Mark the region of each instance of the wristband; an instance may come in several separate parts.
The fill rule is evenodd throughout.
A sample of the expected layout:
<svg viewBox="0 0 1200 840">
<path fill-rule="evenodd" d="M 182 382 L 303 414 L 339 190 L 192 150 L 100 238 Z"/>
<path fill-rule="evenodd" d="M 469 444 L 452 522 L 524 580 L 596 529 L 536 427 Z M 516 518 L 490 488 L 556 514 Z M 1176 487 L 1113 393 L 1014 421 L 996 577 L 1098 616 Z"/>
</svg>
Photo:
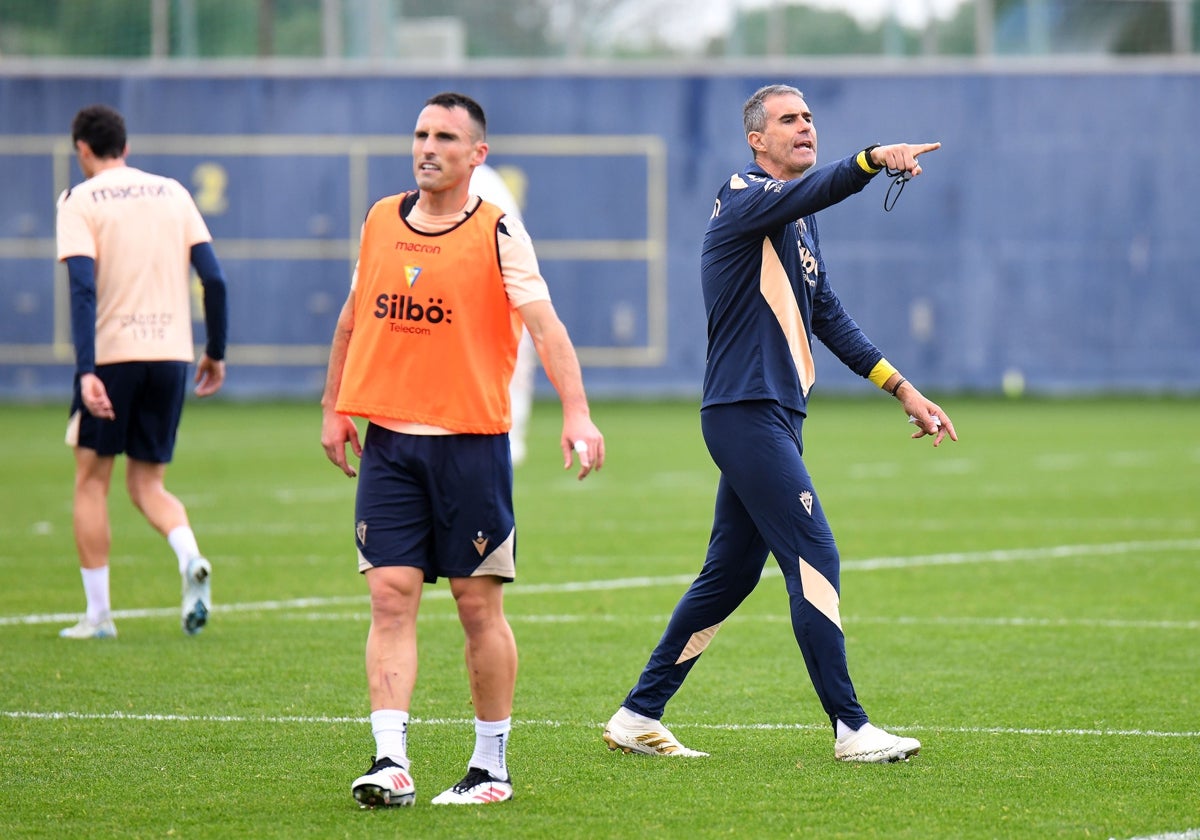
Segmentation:
<svg viewBox="0 0 1200 840">
<path fill-rule="evenodd" d="M 888 392 L 894 397 L 896 397 L 900 387 L 907 382 L 906 378 L 901 377 L 893 388 Z"/>
<path fill-rule="evenodd" d="M 865 169 L 872 174 L 878 173 L 884 168 L 881 166 L 877 166 L 872 161 L 870 152 L 874 149 L 877 148 L 882 144 L 872 144 L 864 149 L 860 154 L 862 155 L 862 164 Z"/>
</svg>

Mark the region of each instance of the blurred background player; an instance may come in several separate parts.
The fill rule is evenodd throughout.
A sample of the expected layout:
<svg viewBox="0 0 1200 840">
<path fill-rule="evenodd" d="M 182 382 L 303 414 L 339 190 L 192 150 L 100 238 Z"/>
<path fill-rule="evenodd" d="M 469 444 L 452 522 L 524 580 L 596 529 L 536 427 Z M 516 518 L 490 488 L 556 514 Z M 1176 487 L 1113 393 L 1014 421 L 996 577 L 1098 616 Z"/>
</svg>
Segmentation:
<svg viewBox="0 0 1200 840">
<path fill-rule="evenodd" d="M 87 605 L 84 619 L 59 634 L 68 639 L 115 637 L 109 590 L 110 529 L 107 500 L 116 455 L 126 454 L 126 485 L 132 502 L 175 552 L 182 581 L 181 623 L 185 632 L 195 634 L 205 625 L 211 608 L 211 564 L 201 554 L 184 505 L 164 487 L 165 468 L 172 458 L 193 354 L 189 261 L 203 282 L 207 346 L 194 371 L 195 393 L 202 397 L 216 393 L 224 383 L 227 318 L 225 281 L 205 223 L 189 192 L 177 181 L 127 166 L 127 133 L 121 114 L 102 104 L 81 109 L 72 123 L 72 140 L 85 181 L 64 193 L 57 202 L 57 258 L 67 264 L 76 369 L 67 443 L 73 446 L 76 460 L 73 523 Z"/>
<path fill-rule="evenodd" d="M 518 466 L 524 461 L 527 449 L 526 438 L 533 401 L 537 356 L 529 331 L 523 327 L 514 371 L 509 390 L 512 416 L 512 428 L 509 434 L 513 465 Z M 470 192 L 500 207 L 518 221 L 523 222 L 521 209 L 525 196 L 523 174 L 514 168 L 505 169 L 505 176 L 486 163 L 477 167 L 471 176 Z"/>
</svg>

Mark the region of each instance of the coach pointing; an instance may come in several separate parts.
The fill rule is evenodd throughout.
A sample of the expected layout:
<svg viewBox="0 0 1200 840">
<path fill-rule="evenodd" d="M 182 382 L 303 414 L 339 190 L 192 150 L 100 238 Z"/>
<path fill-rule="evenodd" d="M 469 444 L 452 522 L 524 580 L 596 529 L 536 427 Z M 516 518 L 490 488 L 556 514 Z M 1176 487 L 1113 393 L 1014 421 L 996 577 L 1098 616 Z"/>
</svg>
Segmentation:
<svg viewBox="0 0 1200 840">
<path fill-rule="evenodd" d="M 849 675 L 839 608 L 840 562 L 833 535 L 803 460 L 802 428 L 815 378 L 811 341 L 819 338 L 844 364 L 897 399 L 919 425 L 913 437 L 934 436 L 934 445 L 957 436 L 949 417 L 891 366 L 845 311 L 829 283 L 820 252 L 815 213 L 863 189 L 885 167 L 920 175 L 919 155 L 938 149 L 939 144 L 875 146 L 816 171 L 817 135 L 813 117 L 801 93 L 792 86 L 774 85 L 759 89 L 743 106 L 744 129 L 755 160 L 721 186 L 704 236 L 701 259 L 701 282 L 708 319 L 708 349 L 701 410 L 703 439 L 721 472 L 708 554 L 699 576 L 681 599 L 639 679 L 603 734 L 609 748 L 652 755 L 705 756 L 684 746 L 660 723 L 665 708 L 721 625 L 756 586 L 769 553 L 773 553 L 785 577 L 793 629 L 812 682 L 835 734 L 836 759 L 867 762 L 904 760 L 919 750 L 920 742 L 873 727 L 858 701 Z"/>
</svg>

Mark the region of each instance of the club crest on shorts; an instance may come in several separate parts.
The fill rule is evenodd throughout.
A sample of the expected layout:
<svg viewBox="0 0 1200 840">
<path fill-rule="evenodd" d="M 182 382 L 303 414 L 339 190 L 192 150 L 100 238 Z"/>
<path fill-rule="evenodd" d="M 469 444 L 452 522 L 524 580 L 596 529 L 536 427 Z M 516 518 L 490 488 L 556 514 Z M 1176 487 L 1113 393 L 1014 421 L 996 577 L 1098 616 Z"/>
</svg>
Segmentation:
<svg viewBox="0 0 1200 840">
<path fill-rule="evenodd" d="M 810 517 L 812 513 L 813 495 L 811 491 L 806 490 L 799 493 L 799 500 Z"/>
<path fill-rule="evenodd" d="M 356 523 L 355 533 L 356 531 L 356 536 L 360 545 L 365 545 L 367 530 L 367 523 L 363 520 L 361 520 Z"/>
<path fill-rule="evenodd" d="M 473 543 L 479 555 L 483 557 L 485 553 L 489 540 L 483 533 L 482 531 L 478 531 L 476 537 L 473 539 Z"/>
</svg>

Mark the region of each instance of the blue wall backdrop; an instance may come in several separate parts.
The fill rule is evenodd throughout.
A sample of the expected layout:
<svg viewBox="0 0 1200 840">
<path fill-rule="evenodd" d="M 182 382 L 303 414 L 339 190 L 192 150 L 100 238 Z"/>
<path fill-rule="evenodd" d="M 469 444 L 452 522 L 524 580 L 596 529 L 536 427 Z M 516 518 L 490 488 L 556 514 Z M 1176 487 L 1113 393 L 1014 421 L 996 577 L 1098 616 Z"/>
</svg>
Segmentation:
<svg viewBox="0 0 1200 840">
<path fill-rule="evenodd" d="M 1123 72 L 960 72 L 743 74 L 375 75 L 155 75 L 117 73 L 0 76 L 0 399 L 67 399 L 72 361 L 64 271 L 54 262 L 54 210 L 57 193 L 81 178 L 70 147 L 69 120 L 82 105 L 103 101 L 123 111 L 131 134 L 130 164 L 174 176 L 192 190 L 210 226 L 230 284 L 231 317 L 228 394 L 241 397 L 319 395 L 329 339 L 349 282 L 358 227 L 372 200 L 411 187 L 410 128 L 425 98 L 455 88 L 477 97 L 488 111 L 492 162 L 524 193 L 525 216 L 561 314 L 578 346 L 592 396 L 698 394 L 705 351 L 704 315 L 697 282 L 700 241 L 718 184 L 749 160 L 741 127 L 741 103 L 761 84 L 783 81 L 800 86 L 815 114 L 823 162 L 877 142 L 940 140 L 943 144 L 889 214 L 883 210 L 885 178 L 821 216 L 822 247 L 833 284 L 858 322 L 898 367 L 927 391 L 998 391 L 1006 374 L 1021 376 L 1029 393 L 1200 392 L 1200 168 L 1193 159 L 1200 128 L 1200 73 L 1142 70 Z M 817 352 L 818 389 L 843 392 L 870 390 L 822 349 Z"/>
</svg>

